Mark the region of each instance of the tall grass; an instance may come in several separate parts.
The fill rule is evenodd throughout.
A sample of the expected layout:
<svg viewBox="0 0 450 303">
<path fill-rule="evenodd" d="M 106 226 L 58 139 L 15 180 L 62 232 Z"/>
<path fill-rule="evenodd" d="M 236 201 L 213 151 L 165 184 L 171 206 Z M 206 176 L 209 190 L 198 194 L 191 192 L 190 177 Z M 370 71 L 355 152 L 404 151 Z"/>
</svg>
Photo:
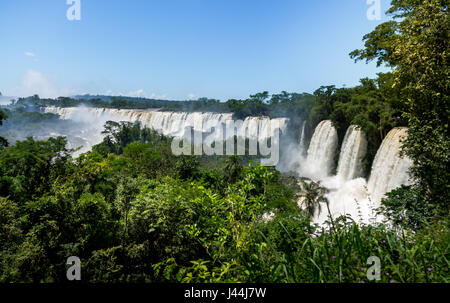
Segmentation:
<svg viewBox="0 0 450 303">
<path fill-rule="evenodd" d="M 271 273 L 264 278 L 270 280 L 270 274 L 273 278 L 272 282 L 306 282 L 321 283 L 342 282 L 365 283 L 370 282 L 367 277 L 367 271 L 373 264 L 367 264 L 368 257 L 377 256 L 381 262 L 381 280 L 372 282 L 390 283 L 429 282 L 449 282 L 449 235 L 448 222 L 444 221 L 429 226 L 417 234 L 407 231 L 401 231 L 390 229 L 382 224 L 375 226 L 358 224 L 345 217 L 341 217 L 335 220 L 328 222 L 328 226 L 319 228 L 309 234 L 295 234 L 299 229 L 291 230 L 286 226 L 293 218 L 279 218 L 271 222 L 270 226 L 259 232 L 267 245 L 267 250 L 260 262 L 261 272 L 268 268 L 272 269 Z"/>
</svg>

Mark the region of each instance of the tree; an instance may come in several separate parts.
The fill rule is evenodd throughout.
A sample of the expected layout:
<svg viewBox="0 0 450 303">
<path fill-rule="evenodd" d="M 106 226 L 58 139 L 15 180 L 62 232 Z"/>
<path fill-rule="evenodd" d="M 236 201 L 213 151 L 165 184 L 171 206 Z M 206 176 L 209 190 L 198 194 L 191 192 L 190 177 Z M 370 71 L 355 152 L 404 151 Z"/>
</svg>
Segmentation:
<svg viewBox="0 0 450 303">
<path fill-rule="evenodd" d="M 327 203 L 328 201 L 324 196 L 326 193 L 326 189 L 322 187 L 318 184 L 312 181 L 306 182 L 302 180 L 302 191 L 300 195 L 303 199 L 301 203 L 306 210 L 309 216 L 312 218 L 317 210 L 320 215 L 321 210 L 322 211 L 320 203 Z"/>
<path fill-rule="evenodd" d="M 241 173 L 243 169 L 241 162 L 242 159 L 239 156 L 234 155 L 227 157 L 227 158 L 224 169 L 225 177 L 226 181 L 230 183 L 234 183 L 236 181 L 238 177 Z"/>
<path fill-rule="evenodd" d="M 119 209 L 122 215 L 123 219 L 124 231 L 123 236 L 124 241 L 128 235 L 128 216 L 131 209 L 131 202 L 136 196 L 139 192 L 139 180 L 132 178 L 124 178 L 119 184 L 117 188 L 115 204 L 118 210 Z"/>
<path fill-rule="evenodd" d="M 265 103 L 267 100 L 269 96 L 269 95 L 268 91 L 265 91 L 261 93 L 257 93 L 254 95 L 250 95 L 250 98 L 253 99 L 260 101 L 261 103 Z"/>
<path fill-rule="evenodd" d="M 394 226 L 417 230 L 426 225 L 428 219 L 432 214 L 432 206 L 428 205 L 428 203 L 424 203 L 419 190 L 413 187 L 409 187 L 403 186 L 388 193 L 386 198 L 382 200 L 382 205 L 379 210 Z"/>
<path fill-rule="evenodd" d="M 0 126 L 3 125 L 3 120 L 7 119 L 8 117 L 4 111 L 0 110 Z M 6 139 L 0 136 L 0 149 L 8 146 L 8 143 Z M 1 93 L 0 95 L 1 97 Z"/>
<path fill-rule="evenodd" d="M 442 207 L 443 211 L 449 211 L 450 173 L 450 144 L 448 139 L 449 131 L 448 123 L 450 110 L 449 89 L 450 16 L 448 6 L 449 2 L 445 0 L 393 0 L 388 11 L 393 17 L 395 21 L 386 22 L 376 27 L 374 31 L 364 36 L 365 48 L 361 50 L 356 50 L 349 54 L 355 61 L 362 60 L 371 61 L 376 59 L 378 65 L 385 64 L 393 68 L 394 81 L 393 86 L 399 88 L 401 92 L 401 102 L 405 109 L 404 114 L 409 126 L 409 135 L 404 145 L 404 150 L 414 161 L 413 174 L 417 179 L 425 199 Z"/>
<path fill-rule="evenodd" d="M 144 173 L 147 177 L 156 177 L 159 170 L 163 170 L 165 165 L 161 156 L 158 152 L 156 148 L 150 143 L 145 144 L 137 142 L 132 142 L 125 147 L 122 155 L 130 160 L 130 164 L 135 172 L 140 172 Z"/>
<path fill-rule="evenodd" d="M 274 94 L 269 101 L 270 104 L 272 105 L 276 105 L 280 103 L 285 103 L 289 102 L 292 98 L 292 94 L 287 93 L 286 91 L 283 91 L 279 94 Z"/>
<path fill-rule="evenodd" d="M 180 156 L 179 160 L 175 163 L 175 167 L 176 175 L 181 179 L 185 180 L 190 179 L 194 179 L 198 176 L 199 168 L 199 163 L 197 159 L 193 156 Z"/>
<path fill-rule="evenodd" d="M 36 141 L 30 137 L 24 141 L 19 141 L 13 146 L 8 147 L 2 150 L 0 154 L 0 196 L 9 197 L 13 200 L 23 202 L 40 195 L 48 191 L 54 179 L 64 176 L 67 168 L 66 164 L 70 158 L 70 154 L 71 150 L 66 149 L 66 138 L 62 137 L 48 139 L 44 141 Z"/>
<path fill-rule="evenodd" d="M 132 123 L 130 122 L 123 122 L 107 121 L 104 126 L 104 130 L 101 132 L 105 136 L 102 143 L 93 149 L 99 151 L 104 151 L 108 150 L 110 153 L 121 154 L 123 153 L 123 149 L 130 143 L 134 141 L 142 141 L 143 133 L 139 122 Z M 149 135 L 146 132 L 144 137 Z"/>
</svg>

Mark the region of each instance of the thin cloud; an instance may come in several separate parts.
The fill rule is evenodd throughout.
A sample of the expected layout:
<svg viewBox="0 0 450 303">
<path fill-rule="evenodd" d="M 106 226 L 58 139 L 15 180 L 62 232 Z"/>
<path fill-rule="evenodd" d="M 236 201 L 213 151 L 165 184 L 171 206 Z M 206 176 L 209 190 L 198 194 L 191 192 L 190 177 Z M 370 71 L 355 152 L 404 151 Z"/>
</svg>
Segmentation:
<svg viewBox="0 0 450 303">
<path fill-rule="evenodd" d="M 144 97 L 145 95 L 145 93 L 143 89 L 138 89 L 140 90 L 130 92 L 126 95 L 133 97 Z"/>
<path fill-rule="evenodd" d="M 137 89 L 139 90 L 129 92 L 127 93 L 115 93 L 111 90 L 107 90 L 105 95 L 114 96 L 134 97 L 142 98 L 153 99 L 167 100 L 167 95 L 165 94 L 161 95 L 153 93 L 152 94 L 148 94 L 142 89 Z"/>
<path fill-rule="evenodd" d="M 150 99 L 155 99 L 166 100 L 168 99 L 166 94 L 160 95 L 153 93 L 150 95 L 146 97 Z"/>
<path fill-rule="evenodd" d="M 25 55 L 29 57 L 35 57 L 36 55 L 32 52 L 25 52 Z"/>
<path fill-rule="evenodd" d="M 20 85 L 12 90 L 13 95 L 26 97 L 36 94 L 43 98 L 55 98 L 61 96 L 67 96 L 73 94 L 73 91 L 66 89 L 62 89 L 58 88 L 52 83 L 48 79 L 45 75 L 35 70 L 31 69 L 26 72 Z"/>
</svg>

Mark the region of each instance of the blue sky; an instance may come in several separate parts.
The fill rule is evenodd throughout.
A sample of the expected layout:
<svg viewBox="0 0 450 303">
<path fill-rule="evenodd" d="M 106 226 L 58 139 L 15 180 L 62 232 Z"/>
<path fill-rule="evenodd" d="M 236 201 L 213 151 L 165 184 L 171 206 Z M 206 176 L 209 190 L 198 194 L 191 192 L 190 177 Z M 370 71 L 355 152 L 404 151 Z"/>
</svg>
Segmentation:
<svg viewBox="0 0 450 303">
<path fill-rule="evenodd" d="M 64 0 L 1 0 L 0 5 L 0 89 L 3 95 L 20 96 L 37 93 L 44 97 L 87 93 L 141 96 L 181 100 L 200 97 L 218 98 L 224 101 L 230 98 L 244 98 L 251 94 L 266 90 L 273 94 L 285 90 L 291 92 L 312 92 L 322 85 L 355 86 L 361 77 L 375 77 L 376 73 L 387 69 L 376 68 L 375 64 L 355 63 L 348 56 L 349 52 L 363 45 L 362 36 L 387 19 L 383 13 L 379 21 L 368 20 L 366 13 L 370 6 L 363 0 L 145 0 L 81 0 L 81 21 L 69 21 L 65 15 L 69 7 Z M 382 12 L 388 10 L 389 0 L 381 0 Z"/>
</svg>

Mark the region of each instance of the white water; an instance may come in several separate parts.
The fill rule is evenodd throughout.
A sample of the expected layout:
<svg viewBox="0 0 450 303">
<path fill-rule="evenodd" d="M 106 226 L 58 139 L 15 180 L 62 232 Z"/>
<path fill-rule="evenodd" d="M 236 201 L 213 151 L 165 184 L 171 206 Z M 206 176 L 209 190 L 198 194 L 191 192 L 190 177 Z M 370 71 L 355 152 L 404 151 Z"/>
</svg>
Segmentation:
<svg viewBox="0 0 450 303">
<path fill-rule="evenodd" d="M 325 196 L 328 199 L 330 212 L 333 218 L 336 218 L 342 215 L 348 215 L 356 221 L 368 223 L 372 214 L 372 208 L 368 199 L 368 194 L 366 188 L 366 180 L 363 178 L 359 178 L 343 182 L 333 177 L 328 180 L 326 180 L 321 184 L 331 191 Z M 314 222 L 321 224 L 328 219 L 329 214 L 325 203 L 322 203 L 322 212 L 316 215 L 313 219 Z"/>
<path fill-rule="evenodd" d="M 305 163 L 302 165 L 300 174 L 303 176 L 308 177 L 315 181 L 321 180 L 326 177 L 329 176 L 333 167 L 334 157 L 338 142 L 338 137 L 337 132 L 331 121 L 327 120 L 321 122 L 316 128 L 310 143 Z"/>
<path fill-rule="evenodd" d="M 401 158 L 400 154 L 402 143 L 407 138 L 407 128 L 395 128 L 391 130 L 383 141 L 376 155 L 373 163 L 370 177 L 368 183 L 368 191 L 370 192 L 371 198 L 377 206 L 386 193 L 403 185 L 411 185 L 412 181 L 408 173 L 413 164 L 411 159 L 405 156 Z"/>
<path fill-rule="evenodd" d="M 342 144 L 338 165 L 337 174 L 339 178 L 345 181 L 352 180 L 359 177 L 363 175 L 362 161 L 366 153 L 367 149 L 367 142 L 365 134 L 358 126 L 353 125 L 348 128 Z"/>
<path fill-rule="evenodd" d="M 162 112 L 155 110 L 136 110 L 120 109 L 98 108 L 76 107 L 67 108 L 51 107 L 46 107 L 44 112 L 58 114 L 61 119 L 67 119 L 90 123 L 94 122 L 102 125 L 109 120 L 118 122 L 122 121 L 133 122 L 139 121 L 144 125 L 159 132 L 164 135 L 169 136 L 182 136 L 187 127 L 191 127 L 196 131 L 202 131 L 203 125 L 213 127 L 218 125 L 231 118 L 233 114 L 201 113 L 195 112 L 191 113 L 181 112 Z"/>
<path fill-rule="evenodd" d="M 302 157 L 305 152 L 306 148 L 305 143 L 306 137 L 305 139 L 305 134 L 306 120 L 303 124 L 301 134 L 299 147 L 301 155 Z"/>
<path fill-rule="evenodd" d="M 100 143 L 103 137 L 101 132 L 106 121 L 112 121 L 141 122 L 143 126 L 150 128 L 166 136 L 182 137 L 186 131 L 192 129 L 199 132 L 210 132 L 212 128 L 220 128 L 225 129 L 225 122 L 232 119 L 232 113 L 190 112 L 166 112 L 154 110 L 117 109 L 101 108 L 79 107 L 64 108 L 56 107 L 44 107 L 45 113 L 49 113 L 58 114 L 61 119 L 68 119 L 86 123 L 91 126 L 89 130 L 90 137 L 88 141 L 91 146 Z M 279 130 L 283 133 L 286 129 L 289 118 L 281 118 L 271 119 L 267 117 L 248 117 L 243 122 L 242 127 L 237 130 L 237 134 L 241 134 L 246 138 L 256 138 L 260 142 L 269 139 L 275 130 L 271 125 L 279 125 Z"/>
<path fill-rule="evenodd" d="M 396 128 L 390 131 L 380 146 L 373 163 L 369 181 L 362 178 L 362 161 L 367 149 L 367 142 L 364 132 L 355 126 L 350 126 L 343 141 L 340 153 L 340 157 L 336 176 L 330 176 L 329 172 L 333 159 L 333 150 L 337 137 L 330 121 L 323 121 L 317 126 L 309 147 L 306 166 L 309 170 L 300 169 L 301 177 L 307 177 L 319 183 L 330 191 L 326 196 L 329 202 L 330 213 L 335 218 L 342 215 L 350 215 L 353 219 L 362 223 L 372 223 L 383 219 L 376 216 L 375 212 L 386 193 L 403 185 L 410 185 L 412 181 L 408 172 L 412 165 L 410 158 L 400 156 L 402 142 L 407 136 L 407 128 Z M 315 215 L 314 222 L 321 224 L 328 218 L 328 212 L 326 204 L 322 204 L 322 212 Z M 325 173 L 319 174 L 318 169 L 322 169 Z M 310 172 L 315 167 L 317 171 Z"/>
</svg>

